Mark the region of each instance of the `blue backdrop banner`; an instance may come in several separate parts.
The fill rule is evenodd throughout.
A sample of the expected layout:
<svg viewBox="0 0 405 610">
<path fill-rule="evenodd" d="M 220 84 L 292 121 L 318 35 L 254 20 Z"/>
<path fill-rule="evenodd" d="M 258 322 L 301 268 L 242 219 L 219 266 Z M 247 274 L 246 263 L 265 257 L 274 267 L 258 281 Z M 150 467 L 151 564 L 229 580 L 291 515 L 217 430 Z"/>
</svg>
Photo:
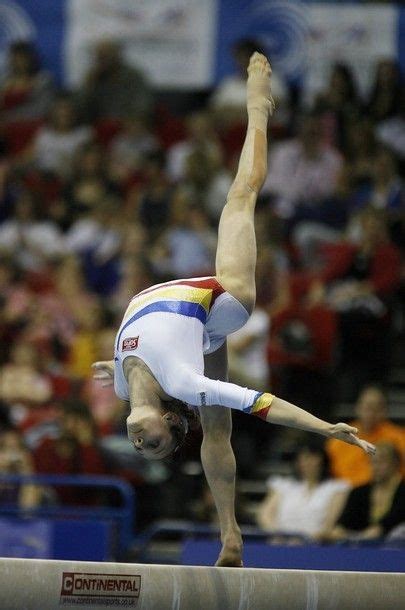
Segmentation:
<svg viewBox="0 0 405 610">
<path fill-rule="evenodd" d="M 2 0 L 0 4 L 0 71 L 4 62 L 7 48 L 12 40 L 34 40 L 45 67 L 53 73 L 59 83 L 77 84 L 87 69 L 91 47 L 104 36 L 118 38 L 122 41 L 128 60 L 148 68 L 152 80 L 161 87 L 200 88 L 210 86 L 234 70 L 231 47 L 236 40 L 247 37 L 255 39 L 268 51 L 275 69 L 288 80 L 305 79 L 308 88 L 315 92 L 327 77 L 331 65 L 336 61 L 349 62 L 358 77 L 362 89 L 366 90 L 372 80 L 374 63 L 383 56 L 398 59 L 405 74 L 405 9 L 395 4 L 308 2 L 300 0 L 168 0 L 32 0 Z"/>
</svg>

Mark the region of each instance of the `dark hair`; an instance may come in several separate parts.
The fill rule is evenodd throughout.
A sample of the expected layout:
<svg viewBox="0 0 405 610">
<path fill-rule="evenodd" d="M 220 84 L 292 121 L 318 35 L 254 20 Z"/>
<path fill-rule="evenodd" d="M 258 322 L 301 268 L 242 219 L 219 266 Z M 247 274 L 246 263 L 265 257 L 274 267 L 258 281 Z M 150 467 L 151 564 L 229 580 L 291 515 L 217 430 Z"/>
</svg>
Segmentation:
<svg viewBox="0 0 405 610">
<path fill-rule="evenodd" d="M 356 86 L 352 70 L 346 63 L 336 62 L 333 67 L 332 74 L 339 74 L 344 79 L 346 87 L 346 99 L 351 102 L 356 102 L 358 96 L 357 93 Z"/>
<path fill-rule="evenodd" d="M 329 457 L 326 451 L 322 442 L 318 442 L 314 440 L 308 440 L 300 444 L 295 453 L 295 461 L 297 460 L 299 455 L 304 452 L 320 456 L 322 459 L 321 469 L 319 479 L 320 482 L 330 478 L 331 475 L 330 470 L 330 462 Z M 299 480 L 300 478 L 297 467 L 295 465 L 295 475 Z"/>
<path fill-rule="evenodd" d="M 200 426 L 200 420 L 198 410 L 177 399 L 173 399 L 164 403 L 164 404 L 168 412 L 170 411 L 179 416 L 183 425 L 173 424 L 169 427 L 176 443 L 174 451 L 176 451 L 184 444 L 188 431 L 197 430 Z"/>
<path fill-rule="evenodd" d="M 38 54 L 35 47 L 32 42 L 22 41 L 16 41 L 10 45 L 9 50 L 9 54 L 19 54 L 24 55 L 28 58 L 29 62 L 29 66 L 28 71 L 30 75 L 34 75 L 38 72 L 40 68 L 40 64 Z"/>
</svg>

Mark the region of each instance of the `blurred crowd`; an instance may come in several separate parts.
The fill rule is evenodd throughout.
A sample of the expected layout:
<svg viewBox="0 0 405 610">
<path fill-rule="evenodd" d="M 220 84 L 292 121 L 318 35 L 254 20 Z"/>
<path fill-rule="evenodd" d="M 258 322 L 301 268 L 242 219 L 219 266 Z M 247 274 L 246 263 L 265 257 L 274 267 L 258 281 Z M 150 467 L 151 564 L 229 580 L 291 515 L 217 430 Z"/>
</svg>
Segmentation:
<svg viewBox="0 0 405 610">
<path fill-rule="evenodd" d="M 156 281 L 213 274 L 217 223 L 234 174 L 246 127 L 245 76 L 249 54 L 259 46 L 253 40 L 240 40 L 232 49 L 235 71 L 212 90 L 189 95 L 155 91 L 146 74 L 127 64 L 119 44 L 106 39 L 94 48 L 92 66 L 77 91 L 58 90 L 31 43 L 17 42 L 10 46 L 4 72 L 0 76 L 0 402 L 0 472 L 119 473 L 143 490 L 149 520 L 162 514 L 148 509 L 162 473 L 145 471 L 140 463 L 131 468 L 114 454 L 112 438 L 125 437 L 126 406 L 92 379 L 90 366 L 93 361 L 111 359 L 115 332 L 130 297 Z M 392 368 L 393 347 L 403 340 L 405 309 L 404 275 L 405 231 L 405 91 L 397 63 L 384 57 L 375 66 L 374 80 L 366 96 L 361 95 L 349 65 L 335 64 L 323 89 L 309 99 L 305 91 L 273 74 L 273 95 L 278 106 L 270 127 L 269 173 L 257 206 L 257 307 L 247 325 L 229 339 L 230 376 L 233 381 L 259 389 L 267 388 L 325 418 L 333 419 L 336 404 L 354 401 L 363 385 L 382 409 L 370 425 L 358 406 L 360 431 L 371 440 L 384 443 L 372 466 L 355 449 L 353 454 L 338 443 L 325 449 L 302 446 L 296 461 L 297 478 L 270 479 L 271 493 L 258 513 L 259 523 L 269 529 L 286 529 L 298 521 L 287 512 L 300 505 L 308 489 L 323 487 L 308 520 L 304 534 L 337 540 L 350 530 L 385 533 L 393 521 L 379 522 L 393 506 L 405 521 L 401 460 L 404 454 L 404 429 L 387 421 L 385 398 L 375 384 L 385 385 Z M 237 453 L 243 474 L 252 473 L 251 463 L 268 454 L 274 433 L 236 414 L 235 419 Z M 0 502 L 14 495 L 24 507 L 43 502 L 48 492 L 30 487 L 0 489 Z M 169 516 L 184 517 L 179 499 L 162 488 L 158 491 L 172 508 Z M 352 525 L 346 518 L 355 502 L 363 502 L 364 518 Z M 199 488 L 199 513 L 209 513 L 210 494 Z M 181 461 L 198 456 L 198 437 L 185 450 Z M 283 515 L 284 495 L 296 497 L 294 506 Z M 314 522 L 316 514 L 328 518 L 328 523 Z M 361 485 L 357 494 L 348 485 Z"/>
</svg>

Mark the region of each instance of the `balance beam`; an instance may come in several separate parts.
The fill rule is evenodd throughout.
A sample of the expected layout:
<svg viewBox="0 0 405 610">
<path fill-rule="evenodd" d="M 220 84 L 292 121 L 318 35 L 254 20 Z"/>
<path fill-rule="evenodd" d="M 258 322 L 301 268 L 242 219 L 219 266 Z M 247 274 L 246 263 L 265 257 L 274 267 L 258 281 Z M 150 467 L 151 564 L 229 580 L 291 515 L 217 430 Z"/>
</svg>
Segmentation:
<svg viewBox="0 0 405 610">
<path fill-rule="evenodd" d="M 103 610 L 107 608 L 136 608 L 140 610 L 348 610 L 398 610 L 405 607 L 405 574 L 386 573 L 248 569 L 84 562 L 1 558 L 0 563 L 0 610 L 50 610 L 90 608 L 94 610 Z"/>
</svg>

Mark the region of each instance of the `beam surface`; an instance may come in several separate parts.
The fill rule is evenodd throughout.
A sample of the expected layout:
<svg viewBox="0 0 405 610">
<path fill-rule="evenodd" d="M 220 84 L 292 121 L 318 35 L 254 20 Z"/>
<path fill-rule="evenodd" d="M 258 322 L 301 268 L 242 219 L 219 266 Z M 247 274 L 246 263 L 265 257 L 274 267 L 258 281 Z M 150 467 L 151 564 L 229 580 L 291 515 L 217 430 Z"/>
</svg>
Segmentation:
<svg viewBox="0 0 405 610">
<path fill-rule="evenodd" d="M 0 610 L 50 610 L 90 608 L 94 610 L 104 610 L 108 608 L 136 608 L 144 610 L 365 610 L 398 610 L 405 607 L 405 574 L 388 573 L 247 569 L 106 563 L 2 558 L 0 562 Z"/>
</svg>

